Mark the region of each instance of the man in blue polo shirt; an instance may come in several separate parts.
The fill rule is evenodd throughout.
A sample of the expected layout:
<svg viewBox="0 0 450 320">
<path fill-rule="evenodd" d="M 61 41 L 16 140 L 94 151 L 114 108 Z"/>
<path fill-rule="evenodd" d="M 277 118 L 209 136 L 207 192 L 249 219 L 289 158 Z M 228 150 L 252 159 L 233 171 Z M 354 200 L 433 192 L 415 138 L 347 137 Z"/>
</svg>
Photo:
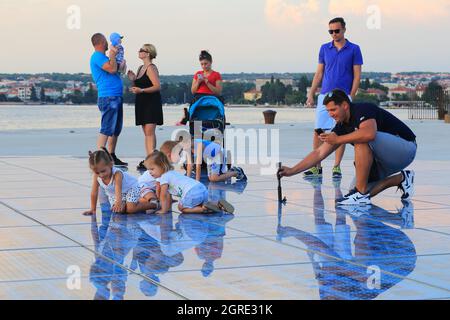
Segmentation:
<svg viewBox="0 0 450 320">
<path fill-rule="evenodd" d="M 115 150 L 118 138 L 121 132 L 123 124 L 123 86 L 122 81 L 117 71 L 117 66 L 116 59 L 117 49 L 112 45 L 109 51 L 109 58 L 104 54 L 108 49 L 108 43 L 104 35 L 97 33 L 92 36 L 91 40 L 95 50 L 90 59 L 90 66 L 93 79 L 96 84 L 98 91 L 98 107 L 101 113 L 101 127 L 97 142 L 98 149 L 105 146 L 109 141 L 109 151 L 114 161 L 114 164 L 118 166 L 125 166 L 128 164 L 118 159 L 115 154 Z"/>
<path fill-rule="evenodd" d="M 318 100 L 316 111 L 315 131 L 313 137 L 313 144 L 315 150 L 322 144 L 318 137 L 318 128 L 324 131 L 330 130 L 335 126 L 335 122 L 329 115 L 323 103 L 324 95 L 334 89 L 340 89 L 345 92 L 353 99 L 357 93 L 360 83 L 363 60 L 361 51 L 358 45 L 352 43 L 345 38 L 346 24 L 343 18 L 334 18 L 329 23 L 329 32 L 332 37 L 333 41 L 322 45 L 319 55 L 319 64 L 311 86 L 307 101 L 307 106 L 313 106 L 315 93 L 322 81 L 322 88 Z M 340 166 L 345 150 L 344 144 L 336 151 L 335 162 L 332 172 L 333 178 L 338 179 L 342 176 Z M 322 168 L 320 162 L 317 166 L 304 173 L 304 177 L 317 177 L 322 175 Z"/>
<path fill-rule="evenodd" d="M 323 133 L 319 137 L 323 144 L 307 156 L 300 162 L 292 168 L 284 167 L 277 173 L 281 176 L 292 176 L 310 168 L 326 158 L 340 146 L 349 143 L 354 146 L 355 154 L 355 187 L 345 196 L 335 201 L 339 205 L 371 205 L 371 198 L 390 187 L 397 187 L 403 191 L 402 200 L 407 201 L 414 195 L 414 172 L 410 170 L 405 170 L 415 159 L 417 149 L 416 136 L 407 125 L 390 113 L 374 104 L 366 103 L 352 103 L 346 92 L 339 90 L 334 90 L 325 96 L 324 103 L 329 114 L 337 123 L 331 133 Z"/>
</svg>

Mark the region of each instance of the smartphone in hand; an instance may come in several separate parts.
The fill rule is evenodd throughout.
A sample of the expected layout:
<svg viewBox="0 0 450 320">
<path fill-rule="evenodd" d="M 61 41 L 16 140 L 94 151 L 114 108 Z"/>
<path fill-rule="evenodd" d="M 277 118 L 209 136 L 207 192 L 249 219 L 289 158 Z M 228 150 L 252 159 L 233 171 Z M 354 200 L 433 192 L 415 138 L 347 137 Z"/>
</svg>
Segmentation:
<svg viewBox="0 0 450 320">
<path fill-rule="evenodd" d="M 315 129 L 316 134 L 320 136 L 322 134 L 326 132 L 322 129 Z"/>
</svg>

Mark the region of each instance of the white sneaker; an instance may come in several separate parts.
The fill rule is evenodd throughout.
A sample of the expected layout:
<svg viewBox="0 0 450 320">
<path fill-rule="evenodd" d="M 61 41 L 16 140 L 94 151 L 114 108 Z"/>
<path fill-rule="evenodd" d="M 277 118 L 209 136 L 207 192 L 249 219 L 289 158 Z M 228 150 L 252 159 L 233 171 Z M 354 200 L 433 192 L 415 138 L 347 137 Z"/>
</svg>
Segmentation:
<svg viewBox="0 0 450 320">
<path fill-rule="evenodd" d="M 361 194 L 356 188 L 352 190 L 348 194 L 341 198 L 340 199 L 336 199 L 336 204 L 339 205 L 352 205 L 356 206 L 367 205 L 371 205 L 370 195 L 369 193 L 365 194 Z"/>
<path fill-rule="evenodd" d="M 402 173 L 404 178 L 402 182 L 399 186 L 399 188 L 403 191 L 403 195 L 401 197 L 402 200 L 410 200 L 414 194 L 415 191 L 414 186 L 414 182 L 415 172 L 411 170 L 403 170 Z"/>
</svg>

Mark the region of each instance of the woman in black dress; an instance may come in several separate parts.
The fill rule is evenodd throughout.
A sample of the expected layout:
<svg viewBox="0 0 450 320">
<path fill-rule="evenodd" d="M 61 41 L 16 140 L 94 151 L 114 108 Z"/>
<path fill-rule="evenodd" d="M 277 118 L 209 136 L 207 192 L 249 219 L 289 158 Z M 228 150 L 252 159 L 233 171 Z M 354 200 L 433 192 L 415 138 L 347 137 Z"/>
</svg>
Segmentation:
<svg viewBox="0 0 450 320">
<path fill-rule="evenodd" d="M 136 126 L 142 126 L 145 137 L 145 146 L 147 155 L 153 152 L 156 146 L 156 125 L 163 125 L 163 115 L 161 97 L 160 91 L 161 87 L 158 69 L 152 62 L 157 56 L 156 48 L 150 44 L 145 44 L 139 51 L 139 58 L 143 61 L 143 65 L 139 67 L 137 74 L 131 71 L 128 72 L 128 78 L 134 83 L 130 91 L 136 94 L 135 105 Z M 146 170 L 142 160 L 137 167 L 140 170 Z"/>
</svg>

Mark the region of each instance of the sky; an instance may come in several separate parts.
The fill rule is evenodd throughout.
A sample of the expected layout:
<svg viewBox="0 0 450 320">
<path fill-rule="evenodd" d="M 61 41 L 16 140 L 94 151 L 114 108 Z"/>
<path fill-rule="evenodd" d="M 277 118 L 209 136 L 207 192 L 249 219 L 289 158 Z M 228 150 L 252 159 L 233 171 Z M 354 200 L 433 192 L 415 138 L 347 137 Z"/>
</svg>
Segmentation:
<svg viewBox="0 0 450 320">
<path fill-rule="evenodd" d="M 155 62 L 163 75 L 190 74 L 199 69 L 198 54 L 203 49 L 209 50 L 214 60 L 214 69 L 223 73 L 258 72 L 312 72 L 317 69 L 319 45 L 331 41 L 328 32 L 328 20 L 341 15 L 347 22 L 347 39 L 360 45 L 364 58 L 363 71 L 395 72 L 404 71 L 421 71 L 450 72 L 450 0 L 127 0 L 0 0 L 0 32 L 1 36 L 0 73 L 79 72 L 89 72 L 89 58 L 93 51 L 90 38 L 93 33 L 100 32 L 108 36 L 112 31 L 123 34 L 126 59 L 130 68 L 135 69 L 141 64 L 136 52 L 145 43 L 153 43 L 159 52 Z"/>
</svg>

